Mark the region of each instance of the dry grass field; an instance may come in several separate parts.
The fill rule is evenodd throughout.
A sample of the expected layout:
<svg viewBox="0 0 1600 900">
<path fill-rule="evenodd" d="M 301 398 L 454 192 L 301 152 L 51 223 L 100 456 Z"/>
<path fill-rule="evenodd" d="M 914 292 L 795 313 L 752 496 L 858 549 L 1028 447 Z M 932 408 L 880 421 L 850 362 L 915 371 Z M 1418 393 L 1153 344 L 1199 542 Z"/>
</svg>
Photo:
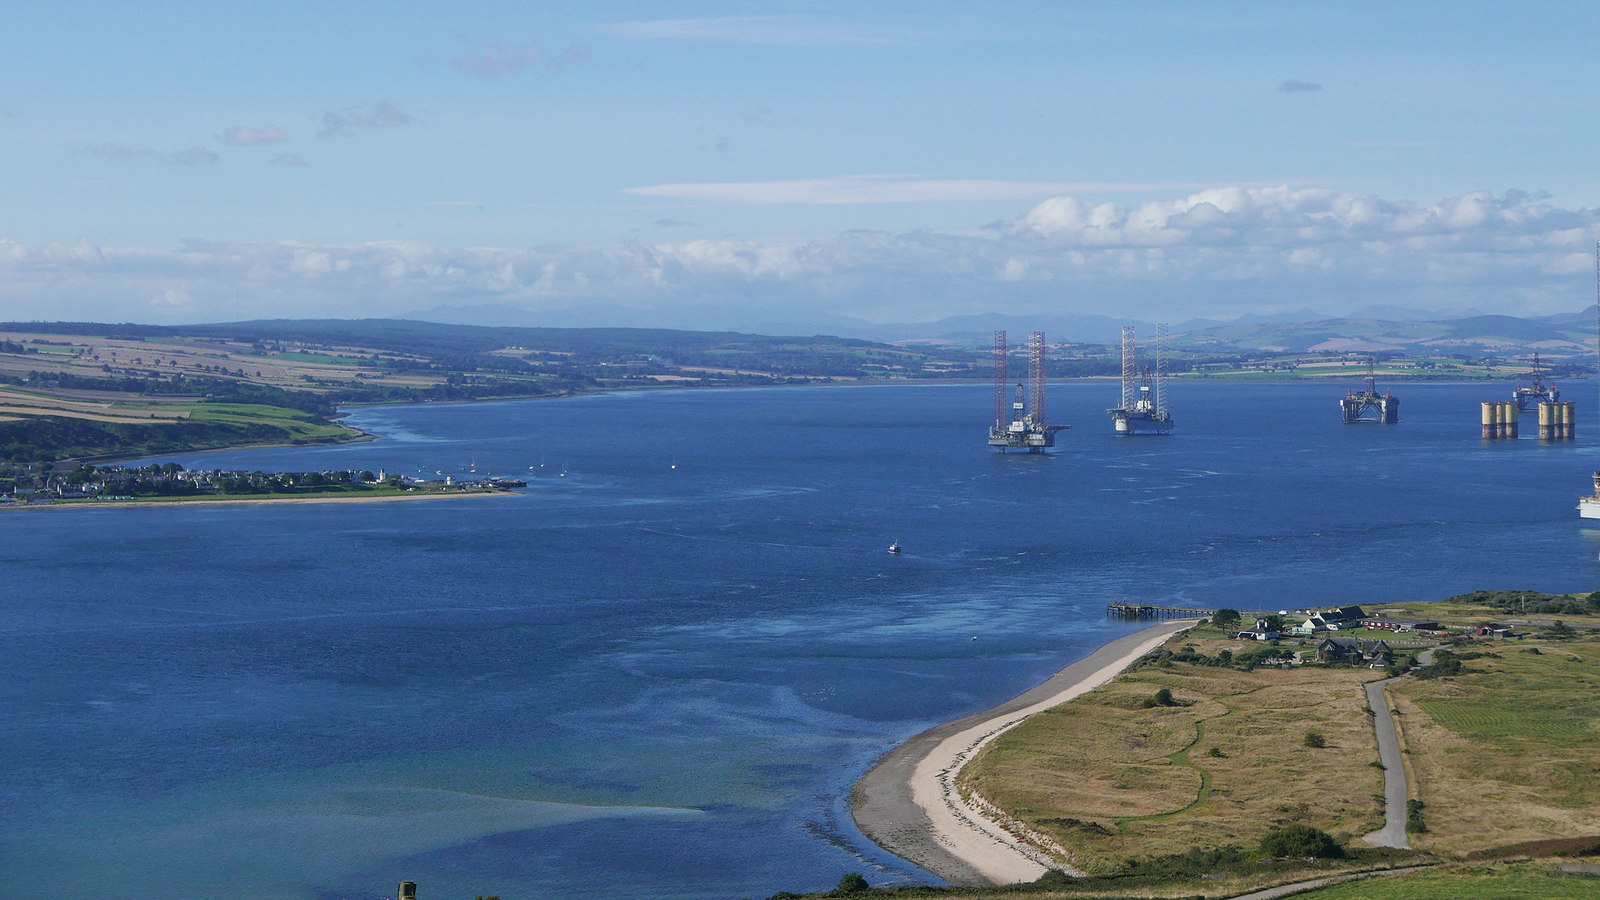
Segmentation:
<svg viewBox="0 0 1600 900">
<path fill-rule="evenodd" d="M 188 409 L 176 407 L 169 403 L 135 403 L 124 400 L 102 400 L 76 399 L 61 395 L 0 386 L 0 415 L 12 420 L 45 415 L 105 422 L 136 424 L 150 424 L 154 421 L 174 421 L 188 416 Z"/>
<path fill-rule="evenodd" d="M 1036 715 L 992 743 L 962 774 L 962 784 L 1053 838 L 1069 851 L 1069 863 L 1094 875 L 1127 871 L 1129 859 L 1148 859 L 1231 844 L 1254 846 L 1269 829 L 1289 823 L 1306 823 L 1346 839 L 1382 826 L 1382 770 L 1361 684 L 1381 674 L 1362 668 L 1264 668 L 1251 671 L 1185 662 L 1172 662 L 1139 668 L 1079 700 Z M 1169 648 L 1188 646 L 1207 656 L 1249 649 L 1247 644 L 1201 630 L 1174 639 Z M 1182 705 L 1146 707 L 1163 687 Z M 1308 746 L 1307 732 L 1317 732 L 1324 747 Z"/>
</svg>

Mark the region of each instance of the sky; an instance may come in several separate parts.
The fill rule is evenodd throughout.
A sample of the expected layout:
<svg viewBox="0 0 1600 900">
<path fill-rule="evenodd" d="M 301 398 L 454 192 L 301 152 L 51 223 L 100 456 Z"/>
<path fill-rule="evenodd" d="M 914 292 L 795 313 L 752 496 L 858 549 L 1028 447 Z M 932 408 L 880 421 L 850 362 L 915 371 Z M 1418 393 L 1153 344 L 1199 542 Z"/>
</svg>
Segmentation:
<svg viewBox="0 0 1600 900">
<path fill-rule="evenodd" d="M 960 314 L 1107 315 L 1147 321 L 1299 313 L 1334 316 L 1385 306 L 1443 315 L 1572 313 L 1595 301 L 1595 241 L 1600 238 L 1600 92 L 1591 87 L 1600 5 L 1592 2 L 939 2 L 510 2 L 0 3 L 0 319 L 188 323 L 262 318 L 377 317 L 480 306 L 514 323 L 739 328 L 765 323 L 926 322 Z"/>
</svg>

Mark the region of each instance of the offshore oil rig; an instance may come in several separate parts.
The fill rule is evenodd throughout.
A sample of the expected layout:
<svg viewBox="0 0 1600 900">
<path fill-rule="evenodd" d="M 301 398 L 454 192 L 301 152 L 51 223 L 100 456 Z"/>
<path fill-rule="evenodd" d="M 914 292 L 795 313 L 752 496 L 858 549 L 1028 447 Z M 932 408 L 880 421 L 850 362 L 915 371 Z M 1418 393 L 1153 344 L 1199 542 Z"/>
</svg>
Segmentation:
<svg viewBox="0 0 1600 900">
<path fill-rule="evenodd" d="M 1368 370 L 1363 391 L 1351 391 L 1340 401 L 1343 424 L 1352 424 L 1365 421 L 1374 421 L 1386 424 L 1398 423 L 1399 399 L 1390 393 L 1378 394 L 1375 387 L 1375 356 L 1368 355 Z"/>
<path fill-rule="evenodd" d="M 1530 405 L 1558 402 L 1560 398 L 1560 392 L 1554 385 L 1546 386 L 1541 381 L 1541 362 L 1537 351 L 1534 352 L 1532 383 L 1529 387 L 1519 383 L 1512 395 L 1519 413 L 1528 411 Z"/>
<path fill-rule="evenodd" d="M 1141 376 L 1137 371 L 1134 326 L 1123 326 L 1122 331 L 1121 396 L 1119 407 L 1107 410 L 1113 418 L 1115 432 L 1120 435 L 1171 434 L 1173 422 L 1166 396 L 1166 372 L 1167 326 L 1158 322 L 1155 353 L 1156 363 L 1153 377 L 1150 367 L 1146 366 Z"/>
<path fill-rule="evenodd" d="M 1045 418 L 1045 340 L 1043 331 L 1030 332 L 1028 349 L 1029 373 L 1027 390 L 1020 381 L 1016 386 L 1015 399 L 1007 409 L 1008 364 L 1007 333 L 1003 329 L 995 332 L 994 364 L 995 368 L 995 421 L 990 430 L 988 444 L 1002 453 L 1012 449 L 1041 454 L 1054 445 L 1056 432 L 1071 426 L 1047 425 Z"/>
</svg>

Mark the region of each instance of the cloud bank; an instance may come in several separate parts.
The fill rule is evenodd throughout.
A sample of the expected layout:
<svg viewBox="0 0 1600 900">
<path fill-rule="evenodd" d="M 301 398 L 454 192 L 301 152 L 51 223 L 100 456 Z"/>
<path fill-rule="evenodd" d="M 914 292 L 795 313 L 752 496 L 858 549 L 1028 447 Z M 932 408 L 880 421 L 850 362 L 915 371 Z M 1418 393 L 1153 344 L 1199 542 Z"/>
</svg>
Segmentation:
<svg viewBox="0 0 1600 900">
<path fill-rule="evenodd" d="M 806 242 L 698 239 L 604 247 L 466 248 L 394 241 L 346 244 L 197 242 L 172 250 L 0 242 L 0 318 L 132 321 L 211 321 L 259 317 L 386 316 L 438 305 L 505 305 L 581 321 L 581 310 L 603 308 L 642 324 L 711 327 L 737 322 L 845 315 L 876 321 L 928 321 L 950 315 L 995 311 L 1062 314 L 1091 312 L 1177 319 L 1311 308 L 1331 314 L 1375 304 L 1529 314 L 1574 311 L 1593 301 L 1595 239 L 1600 236 L 1600 209 L 1563 209 L 1534 194 L 1473 192 L 1426 205 L 1319 189 L 1227 187 L 1125 207 L 1071 196 L 1053 196 L 984 234 L 850 232 Z"/>
</svg>

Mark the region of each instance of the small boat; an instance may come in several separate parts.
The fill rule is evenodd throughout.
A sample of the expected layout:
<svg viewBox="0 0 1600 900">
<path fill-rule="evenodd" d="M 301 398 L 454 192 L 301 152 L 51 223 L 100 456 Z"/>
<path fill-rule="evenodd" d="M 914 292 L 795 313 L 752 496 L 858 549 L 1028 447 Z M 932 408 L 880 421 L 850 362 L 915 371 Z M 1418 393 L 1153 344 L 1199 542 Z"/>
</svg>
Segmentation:
<svg viewBox="0 0 1600 900">
<path fill-rule="evenodd" d="M 888 548 L 889 554 L 897 555 L 902 552 L 902 547 L 897 541 L 891 543 Z"/>
</svg>

